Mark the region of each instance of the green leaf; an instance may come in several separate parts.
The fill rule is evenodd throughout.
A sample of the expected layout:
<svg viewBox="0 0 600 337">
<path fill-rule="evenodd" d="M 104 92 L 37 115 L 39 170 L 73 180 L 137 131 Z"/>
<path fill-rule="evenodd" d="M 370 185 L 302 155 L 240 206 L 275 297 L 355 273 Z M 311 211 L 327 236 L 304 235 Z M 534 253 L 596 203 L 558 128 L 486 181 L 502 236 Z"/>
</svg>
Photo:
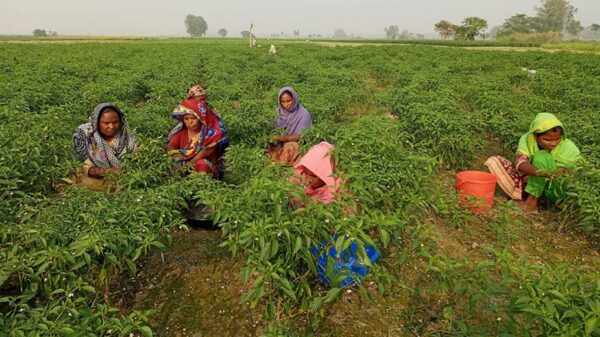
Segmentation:
<svg viewBox="0 0 600 337">
<path fill-rule="evenodd" d="M 296 239 L 295 245 L 294 245 L 292 254 L 295 255 L 299 250 L 302 246 L 302 239 L 299 235 Z"/>
<path fill-rule="evenodd" d="M 589 336 L 590 335 L 596 330 L 596 327 L 598 318 L 597 317 L 593 317 L 588 319 L 585 321 L 585 334 Z"/>
<path fill-rule="evenodd" d="M 384 246 L 385 247 L 387 247 L 389 245 L 390 239 L 390 235 L 387 231 L 382 228 L 381 227 L 379 231 L 381 239 Z"/>
<path fill-rule="evenodd" d="M 144 337 L 153 337 L 153 333 L 151 328 L 147 326 L 144 326 L 139 328 L 140 332 L 142 333 Z"/>
<path fill-rule="evenodd" d="M 448 306 L 444 308 L 442 314 L 443 318 L 447 320 L 451 320 L 453 318 L 454 312 L 452 307 L 450 306 Z"/>
<path fill-rule="evenodd" d="M 324 297 L 323 299 L 323 303 L 330 303 L 336 300 L 341 292 L 343 290 L 340 288 L 331 288 Z"/>
<path fill-rule="evenodd" d="M 126 266 L 131 275 L 135 275 L 137 272 L 137 268 L 134 262 L 128 259 L 125 260 Z"/>
</svg>

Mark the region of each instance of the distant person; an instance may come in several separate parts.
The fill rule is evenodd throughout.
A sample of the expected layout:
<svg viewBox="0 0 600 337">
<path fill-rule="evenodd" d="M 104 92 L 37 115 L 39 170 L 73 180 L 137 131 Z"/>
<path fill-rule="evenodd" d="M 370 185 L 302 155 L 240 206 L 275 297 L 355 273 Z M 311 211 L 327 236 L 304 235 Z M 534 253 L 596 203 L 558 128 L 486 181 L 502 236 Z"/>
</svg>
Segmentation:
<svg viewBox="0 0 600 337">
<path fill-rule="evenodd" d="M 298 97 L 293 88 L 289 87 L 284 87 L 279 92 L 278 98 L 279 114 L 274 124 L 276 128 L 283 128 L 284 134 L 276 137 L 276 143 L 270 145 L 268 151 L 270 157 L 273 162 L 282 163 L 292 166 L 300 159 L 299 144 L 302 132 L 312 125 L 312 117 L 308 110 L 299 102 Z"/>
<path fill-rule="evenodd" d="M 529 131 L 520 138 L 514 164 L 505 158 L 498 156 L 490 157 L 485 164 L 498 179 L 499 186 L 514 200 L 525 200 L 523 207 L 526 213 L 538 213 L 538 202 L 540 198 L 546 198 L 550 203 L 566 198 L 565 185 L 554 179 L 566 173 L 576 165 L 581 158 L 580 151 L 572 141 L 566 138 L 564 126 L 554 115 L 547 113 L 539 113 L 531 124 Z"/>
<path fill-rule="evenodd" d="M 221 119 L 212 109 L 206 101 L 207 97 L 205 89 L 199 84 L 189 89 L 186 99 L 174 109 L 171 116 L 178 122 L 168 135 L 168 151 L 176 163 L 176 167 L 189 166 L 196 172 L 210 174 L 216 179 L 222 179 L 224 174 L 224 163 L 222 158 L 229 143 L 229 139 L 227 135 L 225 126 Z"/>
<path fill-rule="evenodd" d="M 270 48 L 269 49 L 269 54 L 276 54 L 277 52 L 275 45 L 271 44 Z"/>
<path fill-rule="evenodd" d="M 322 142 L 313 146 L 309 150 L 294 167 L 294 172 L 302 178 L 306 195 L 321 203 L 326 204 L 333 202 L 336 198 L 336 194 L 340 186 L 340 179 L 333 176 L 335 168 L 335 164 L 331 156 L 334 146 L 327 142 Z M 299 181 L 296 178 L 291 180 Z"/>
<path fill-rule="evenodd" d="M 127 123 L 123 113 L 116 105 L 109 103 L 103 103 L 96 106 L 88 122 L 79 126 L 73 136 L 74 151 L 78 159 L 83 161 L 83 168 L 76 176 L 76 182 L 93 190 L 105 190 L 108 186 L 103 179 L 109 174 L 117 174 L 122 166 L 124 155 L 137 149 L 137 144 L 127 129 Z"/>
</svg>

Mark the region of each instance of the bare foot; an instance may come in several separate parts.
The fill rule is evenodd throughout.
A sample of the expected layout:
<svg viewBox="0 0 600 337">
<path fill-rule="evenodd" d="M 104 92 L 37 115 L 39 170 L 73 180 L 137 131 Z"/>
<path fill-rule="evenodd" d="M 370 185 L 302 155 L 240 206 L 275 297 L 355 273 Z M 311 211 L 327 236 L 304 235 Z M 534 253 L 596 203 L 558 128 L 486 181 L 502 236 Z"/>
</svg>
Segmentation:
<svg viewBox="0 0 600 337">
<path fill-rule="evenodd" d="M 538 198 L 537 198 L 533 196 L 529 195 L 527 199 L 525 201 L 523 205 L 523 212 L 526 214 L 537 214 L 539 213 L 538 204 Z"/>
</svg>

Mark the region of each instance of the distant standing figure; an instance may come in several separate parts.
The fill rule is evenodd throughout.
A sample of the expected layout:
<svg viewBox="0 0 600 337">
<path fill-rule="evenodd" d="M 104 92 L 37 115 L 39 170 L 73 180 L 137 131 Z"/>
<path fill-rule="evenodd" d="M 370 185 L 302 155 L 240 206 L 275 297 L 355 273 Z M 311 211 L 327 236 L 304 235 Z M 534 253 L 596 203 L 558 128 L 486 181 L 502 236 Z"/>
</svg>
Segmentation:
<svg viewBox="0 0 600 337">
<path fill-rule="evenodd" d="M 269 54 L 276 54 L 277 52 L 276 47 L 272 44 L 269 49 Z"/>
<path fill-rule="evenodd" d="M 118 174 L 123 164 L 124 155 L 137 149 L 137 144 L 127 129 L 127 123 L 123 113 L 116 105 L 109 103 L 103 103 L 96 106 L 88 122 L 79 126 L 73 136 L 74 151 L 78 159 L 83 161 L 83 168 L 76 176 L 76 182 L 93 190 L 103 190 L 108 187 L 103 180 L 108 173 Z"/>
<path fill-rule="evenodd" d="M 186 99 L 174 109 L 171 116 L 178 122 L 168 135 L 168 145 L 169 153 L 173 158 L 177 166 L 188 165 L 193 167 L 194 171 L 210 174 L 216 179 L 222 179 L 224 171 L 223 155 L 229 143 L 229 139 L 227 135 L 225 126 L 221 119 L 212 109 L 206 101 L 206 92 L 202 86 L 197 85 L 189 89 Z"/>
<path fill-rule="evenodd" d="M 298 97 L 293 88 L 289 87 L 284 87 L 279 91 L 278 100 L 279 107 L 278 108 L 279 114 L 274 124 L 276 128 L 280 128 L 284 129 L 284 134 L 277 137 L 276 143 L 269 146 L 268 152 L 273 162 L 282 163 L 292 166 L 298 162 L 300 156 L 299 149 L 299 142 L 301 138 L 301 133 L 312 125 L 312 117 L 308 110 L 299 102 Z"/>
</svg>

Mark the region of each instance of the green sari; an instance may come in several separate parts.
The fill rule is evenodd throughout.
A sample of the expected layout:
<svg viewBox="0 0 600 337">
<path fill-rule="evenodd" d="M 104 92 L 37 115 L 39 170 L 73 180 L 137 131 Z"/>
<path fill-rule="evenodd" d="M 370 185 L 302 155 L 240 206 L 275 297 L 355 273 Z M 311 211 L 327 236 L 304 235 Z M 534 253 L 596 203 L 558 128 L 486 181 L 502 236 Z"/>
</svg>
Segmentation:
<svg viewBox="0 0 600 337">
<path fill-rule="evenodd" d="M 561 142 L 550 153 L 556 162 L 558 168 L 563 168 L 572 169 L 581 158 L 580 150 L 578 148 L 572 141 L 566 138 L 566 132 L 563 125 L 553 114 L 547 113 L 539 113 L 531 124 L 529 131 L 520 138 L 517 152 L 523 154 L 531 159 L 540 149 L 536 140 L 535 134 L 543 133 L 553 128 L 558 126 L 563 129 L 563 134 Z"/>
<path fill-rule="evenodd" d="M 531 164 L 543 172 L 552 174 L 560 168 L 572 169 L 581 158 L 580 151 L 574 143 L 566 138 L 563 124 L 553 115 L 548 113 L 539 113 L 531 124 L 529 131 L 520 138 L 519 144 L 517 152 L 530 158 Z M 529 176 L 525 191 L 531 195 L 539 198 L 543 193 L 549 201 L 553 202 L 566 198 L 566 185 L 558 181 L 538 176 Z M 535 135 L 552 129 L 558 126 L 563 129 L 563 135 L 561 141 L 555 148 L 550 151 L 544 150 L 539 148 Z"/>
</svg>

